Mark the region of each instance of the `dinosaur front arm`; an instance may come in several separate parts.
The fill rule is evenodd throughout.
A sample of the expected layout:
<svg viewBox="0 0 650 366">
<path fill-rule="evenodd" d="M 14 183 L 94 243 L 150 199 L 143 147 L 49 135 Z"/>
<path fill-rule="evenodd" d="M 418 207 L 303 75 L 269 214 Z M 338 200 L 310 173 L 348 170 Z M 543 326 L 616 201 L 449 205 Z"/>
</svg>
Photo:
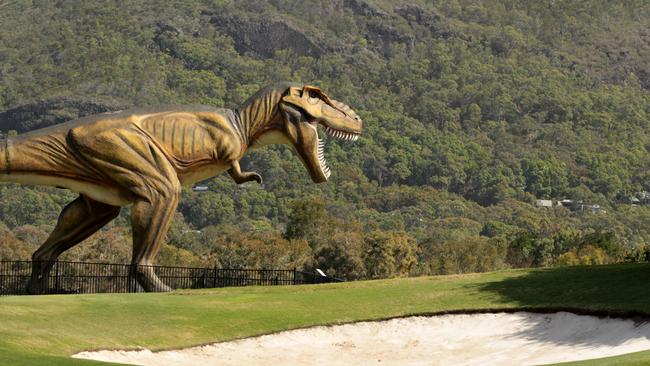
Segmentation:
<svg viewBox="0 0 650 366">
<path fill-rule="evenodd" d="M 237 184 L 241 184 L 246 182 L 255 180 L 260 184 L 262 184 L 262 177 L 258 173 L 254 172 L 242 172 L 238 161 L 234 160 L 231 164 L 231 168 L 228 171 L 229 174 Z"/>
</svg>

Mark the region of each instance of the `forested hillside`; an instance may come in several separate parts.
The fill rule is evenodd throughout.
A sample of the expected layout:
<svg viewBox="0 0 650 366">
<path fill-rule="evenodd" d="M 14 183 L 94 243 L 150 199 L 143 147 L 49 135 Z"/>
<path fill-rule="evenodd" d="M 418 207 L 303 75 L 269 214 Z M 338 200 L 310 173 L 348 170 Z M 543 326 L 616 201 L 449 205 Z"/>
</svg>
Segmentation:
<svg viewBox="0 0 650 366">
<path fill-rule="evenodd" d="M 242 165 L 260 172 L 266 183 L 236 186 L 226 174 L 206 182 L 208 192 L 186 190 L 159 262 L 167 264 L 215 264 L 226 267 L 320 267 L 330 274 L 353 279 L 402 275 L 480 271 L 511 267 L 644 260 L 650 244 L 650 193 L 650 132 L 650 3 L 644 0 L 617 2 L 605 1 L 446 0 L 432 1 L 298 0 L 240 1 L 214 0 L 101 2 L 20 0 L 0 2 L 0 130 L 21 132 L 85 115 L 137 105 L 198 103 L 235 108 L 262 85 L 281 80 L 311 83 L 353 107 L 364 120 L 364 135 L 355 143 L 330 141 L 325 151 L 333 171 L 329 183 L 313 185 L 299 160 L 285 146 L 271 147 L 249 154 Z M 60 189 L 0 185 L 1 258 L 26 258 L 51 229 L 60 208 L 75 195 Z M 128 209 L 118 220 L 64 257 L 69 259 L 129 261 Z M 553 207 L 536 207 L 537 199 L 553 200 Z M 573 200 L 558 207 L 556 200 Z"/>
</svg>

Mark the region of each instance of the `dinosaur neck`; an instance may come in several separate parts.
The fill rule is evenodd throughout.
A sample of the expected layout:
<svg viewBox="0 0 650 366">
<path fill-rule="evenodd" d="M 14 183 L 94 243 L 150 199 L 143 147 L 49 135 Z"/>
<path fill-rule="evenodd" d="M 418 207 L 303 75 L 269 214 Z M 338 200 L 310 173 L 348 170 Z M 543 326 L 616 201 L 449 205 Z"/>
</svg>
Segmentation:
<svg viewBox="0 0 650 366">
<path fill-rule="evenodd" d="M 278 106 L 281 99 L 287 89 L 291 84 L 285 83 L 280 83 L 260 90 L 246 101 L 242 105 L 238 111 L 239 121 L 244 138 L 244 141 L 247 147 L 254 141 L 256 137 L 266 130 L 274 128 L 278 122 L 279 114 Z"/>
</svg>

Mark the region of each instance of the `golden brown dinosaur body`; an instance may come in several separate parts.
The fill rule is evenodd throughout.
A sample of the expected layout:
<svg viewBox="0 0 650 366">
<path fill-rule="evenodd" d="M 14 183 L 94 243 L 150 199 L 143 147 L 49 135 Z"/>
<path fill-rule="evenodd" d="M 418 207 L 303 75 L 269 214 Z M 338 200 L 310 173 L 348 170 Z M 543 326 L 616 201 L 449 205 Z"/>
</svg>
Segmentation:
<svg viewBox="0 0 650 366">
<path fill-rule="evenodd" d="M 148 181 L 168 169 L 177 177 L 180 184 L 190 184 L 217 174 L 229 167 L 228 161 L 239 160 L 243 154 L 241 140 L 228 119 L 230 111 L 204 108 L 198 111 L 192 111 L 192 107 L 167 107 L 168 111 L 158 111 L 154 113 L 131 111 L 105 115 L 58 126 L 54 130 L 39 130 L 7 140 L 7 148 L 0 153 L 0 172 L 5 180 L 23 183 L 46 184 L 68 188 L 101 202 L 118 206 L 130 203 L 138 196 L 145 198 L 150 195 L 146 187 L 162 183 Z M 120 189 L 123 184 L 130 189 Z"/>
<path fill-rule="evenodd" d="M 264 89 L 248 100 L 239 111 L 200 106 L 163 107 L 103 114 L 77 120 L 6 139 L 0 153 L 0 179 L 19 183 L 52 185 L 67 188 L 81 195 L 64 209 L 52 234 L 33 256 L 35 263 L 29 287 L 31 293 L 45 293 L 50 267 L 61 253 L 82 241 L 118 215 L 121 206 L 132 204 L 133 254 L 134 274 L 139 284 L 147 291 L 168 290 L 148 266 L 152 264 L 163 240 L 179 200 L 181 187 L 216 175 L 226 170 L 237 183 L 255 180 L 261 183 L 261 177 L 255 172 L 240 172 L 239 161 L 250 147 L 262 146 L 268 143 L 286 143 L 292 146 L 307 168 L 314 182 L 324 182 L 330 174 L 322 153 L 322 141 L 318 138 L 317 125 L 322 123 L 330 133 L 339 138 L 356 139 L 361 129 L 361 121 L 351 109 L 344 104 L 331 100 L 315 87 L 278 84 Z"/>
</svg>

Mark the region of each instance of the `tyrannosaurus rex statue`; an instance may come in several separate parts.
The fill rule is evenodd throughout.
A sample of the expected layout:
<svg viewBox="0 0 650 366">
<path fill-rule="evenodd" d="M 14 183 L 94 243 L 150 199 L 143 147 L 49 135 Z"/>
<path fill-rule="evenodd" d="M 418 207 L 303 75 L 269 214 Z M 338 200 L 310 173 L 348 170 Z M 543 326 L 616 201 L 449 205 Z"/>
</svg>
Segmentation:
<svg viewBox="0 0 650 366">
<path fill-rule="evenodd" d="M 346 105 L 331 99 L 315 86 L 281 83 L 264 88 L 247 100 L 239 110 L 219 109 L 207 106 L 183 106 L 114 112 L 87 117 L 5 139 L 0 148 L 0 180 L 63 187 L 79 193 L 79 197 L 64 208 L 53 231 L 45 242 L 33 255 L 34 264 L 28 290 L 31 294 L 46 292 L 50 269 L 60 254 L 84 240 L 118 215 L 121 206 L 132 204 L 131 217 L 133 236 L 133 275 L 145 291 L 166 291 L 171 290 L 155 274 L 152 267 L 178 203 L 181 187 L 216 175 L 226 170 L 236 183 L 263 180 L 258 173 L 241 171 L 239 161 L 250 147 L 258 147 L 272 143 L 282 143 L 290 145 L 307 168 L 313 181 L 317 183 L 326 181 L 330 174 L 323 152 L 324 141 L 319 138 L 317 128 L 320 123 L 332 137 L 355 141 L 361 132 L 362 122 L 356 113 Z"/>
</svg>

